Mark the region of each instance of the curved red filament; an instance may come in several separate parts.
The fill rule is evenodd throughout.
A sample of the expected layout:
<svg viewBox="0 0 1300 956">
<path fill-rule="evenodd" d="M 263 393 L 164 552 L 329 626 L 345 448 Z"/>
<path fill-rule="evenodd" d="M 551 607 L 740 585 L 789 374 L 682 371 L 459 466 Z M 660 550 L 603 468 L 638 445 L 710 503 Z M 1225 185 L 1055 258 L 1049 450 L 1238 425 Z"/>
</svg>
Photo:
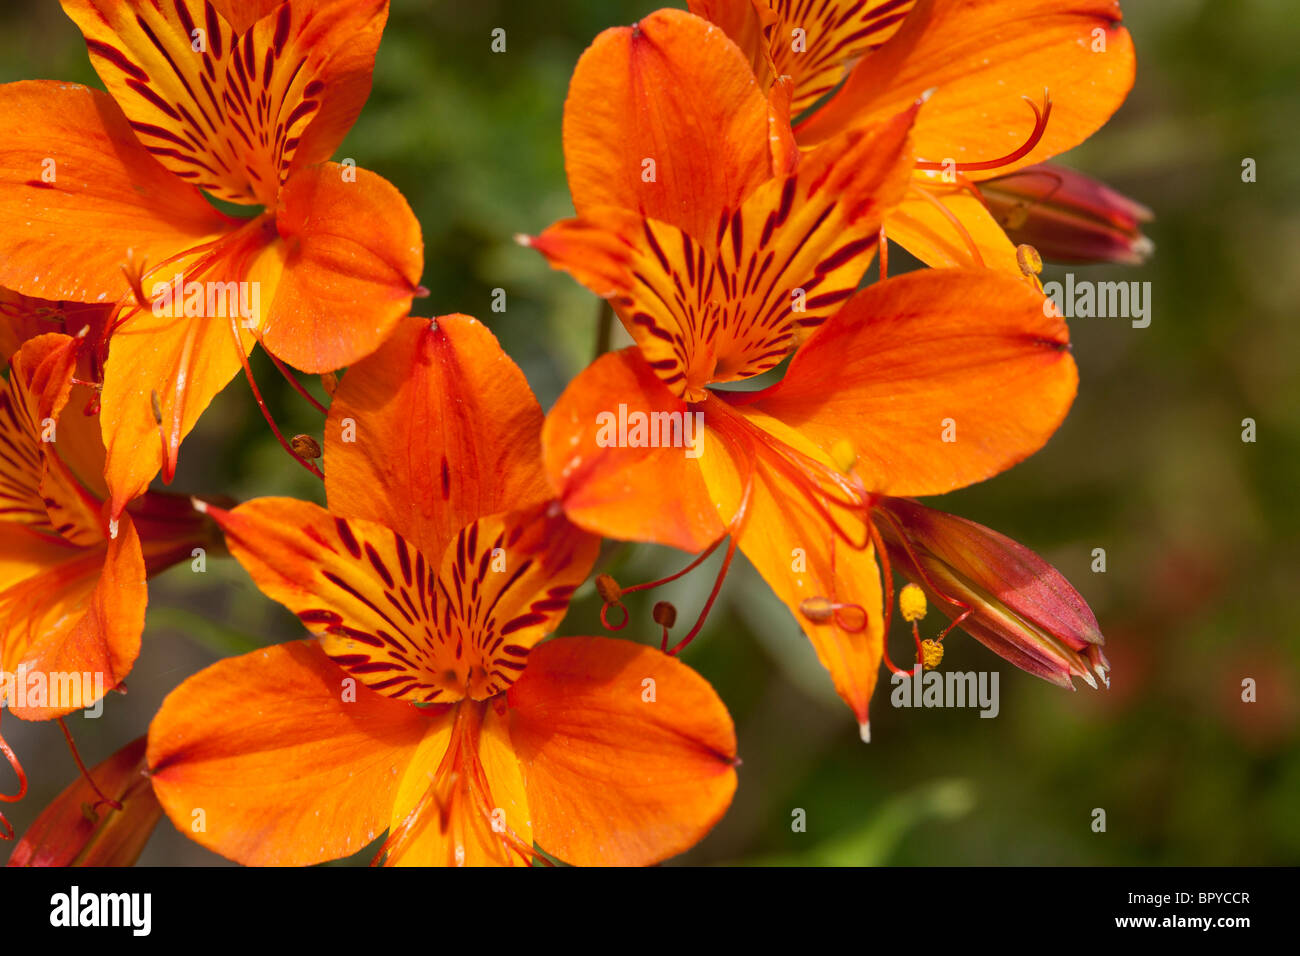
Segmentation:
<svg viewBox="0 0 1300 956">
<path fill-rule="evenodd" d="M 1038 145 L 1046 131 L 1052 107 L 1049 90 L 1044 89 L 1044 105 L 1042 109 L 1028 97 L 1022 97 L 1034 112 L 1035 118 L 1035 125 L 1028 139 L 1017 149 L 1005 156 L 990 160 L 963 163 L 941 162 L 918 160 L 915 165 L 917 169 L 938 171 L 953 170 L 964 172 L 995 170 L 1013 164 L 1027 155 Z"/>
</svg>

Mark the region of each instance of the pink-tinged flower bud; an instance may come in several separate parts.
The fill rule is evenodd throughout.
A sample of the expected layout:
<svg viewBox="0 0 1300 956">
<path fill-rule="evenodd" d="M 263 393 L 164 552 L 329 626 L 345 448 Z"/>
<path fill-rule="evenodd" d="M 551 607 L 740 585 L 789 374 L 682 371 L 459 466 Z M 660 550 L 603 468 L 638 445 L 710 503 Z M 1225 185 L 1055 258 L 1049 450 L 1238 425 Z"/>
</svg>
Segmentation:
<svg viewBox="0 0 1300 956">
<path fill-rule="evenodd" d="M 876 524 L 884 541 L 892 567 L 925 590 L 930 602 L 977 640 L 1022 670 L 1072 690 L 1075 675 L 1097 688 L 1097 677 L 1108 686 L 1109 663 L 1102 650 L 1104 639 L 1087 603 L 1059 572 L 1032 551 L 998 532 L 963 518 L 925 507 L 909 499 L 881 498 Z"/>
<path fill-rule="evenodd" d="M 1141 224 L 1154 219 L 1150 209 L 1085 175 L 1058 165 L 1043 163 L 980 183 L 978 188 L 993 216 L 1014 243 L 1032 245 L 1046 260 L 1077 264 L 1109 262 L 1136 265 L 1146 261 L 1155 246 L 1141 231 Z"/>
<path fill-rule="evenodd" d="M 161 816 L 161 808 L 148 778 L 145 756 L 146 738 L 141 736 L 92 769 L 89 774 L 104 795 L 121 806 L 119 810 L 104 802 L 83 775 L 65 789 L 40 815 L 18 843 L 7 866 L 84 866 L 113 867 L 134 865 Z"/>
</svg>

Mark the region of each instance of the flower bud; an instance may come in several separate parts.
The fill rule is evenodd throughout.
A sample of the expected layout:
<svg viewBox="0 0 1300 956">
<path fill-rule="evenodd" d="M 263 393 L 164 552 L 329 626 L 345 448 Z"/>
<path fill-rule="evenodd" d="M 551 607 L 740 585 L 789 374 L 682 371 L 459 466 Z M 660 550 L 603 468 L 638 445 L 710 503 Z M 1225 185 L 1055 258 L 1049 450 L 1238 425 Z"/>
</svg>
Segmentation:
<svg viewBox="0 0 1300 956">
<path fill-rule="evenodd" d="M 103 803 L 83 776 L 68 787 L 41 813 L 18 843 L 7 866 L 130 866 L 135 863 L 161 816 L 162 811 L 147 774 L 146 737 L 140 737 L 92 769 L 90 774 L 103 793 L 121 805 L 119 810 Z"/>
<path fill-rule="evenodd" d="M 960 624 L 963 630 L 1017 667 L 1064 687 L 1073 687 L 1072 677 L 1078 676 L 1096 688 L 1095 675 L 1108 685 L 1109 664 L 1100 646 L 1105 642 L 1088 604 L 1058 571 L 1033 552 L 1004 535 L 969 520 L 922 506 L 908 499 L 882 498 L 877 506 L 886 513 L 876 522 L 894 568 L 920 587 L 943 613 L 955 621 L 969 606 L 970 612 Z"/>
<path fill-rule="evenodd" d="M 1013 243 L 1030 245 L 1046 260 L 1078 264 L 1110 262 L 1134 265 L 1143 263 L 1155 247 L 1141 231 L 1141 225 L 1154 217 L 1149 209 L 1083 174 L 1052 164 L 1040 164 L 980 183 L 979 190 L 990 211 Z"/>
</svg>

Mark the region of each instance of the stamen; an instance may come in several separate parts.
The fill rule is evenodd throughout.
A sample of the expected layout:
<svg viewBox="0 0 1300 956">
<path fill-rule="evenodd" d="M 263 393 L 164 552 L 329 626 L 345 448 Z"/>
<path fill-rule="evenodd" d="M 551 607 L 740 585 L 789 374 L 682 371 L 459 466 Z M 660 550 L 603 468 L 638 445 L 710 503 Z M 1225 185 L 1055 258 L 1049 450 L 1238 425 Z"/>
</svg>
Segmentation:
<svg viewBox="0 0 1300 956">
<path fill-rule="evenodd" d="M 703 563 L 726 537 L 726 532 L 711 544 L 684 568 L 668 576 L 652 581 L 621 588 L 609 574 L 599 574 L 596 579 L 596 588 L 603 601 L 600 617 L 602 624 L 607 630 L 616 631 L 625 628 L 629 619 L 629 612 L 621 600 L 623 595 L 639 591 L 650 590 L 677 580 Z M 610 607 L 618 607 L 623 613 L 623 619 L 617 626 L 609 625 L 607 618 L 607 612 Z"/>
<path fill-rule="evenodd" d="M 734 450 L 741 452 L 740 459 L 746 461 L 748 466 L 745 473 L 741 500 L 725 532 L 728 542 L 728 547 L 714 585 L 696 622 L 688 634 L 666 653 L 675 656 L 691 643 L 701 630 L 725 580 L 747 520 L 757 464 L 757 457 L 751 440 L 746 449 L 731 433 L 719 432 L 724 441 L 731 443 Z"/>
<path fill-rule="evenodd" d="M 1052 103 L 1049 90 L 1044 89 L 1044 105 L 1041 110 L 1029 97 L 1022 97 L 1035 114 L 1035 125 L 1028 139 L 1015 151 L 997 159 L 965 163 L 950 163 L 927 161 L 917 161 L 915 165 L 918 169 L 938 171 L 955 169 L 964 172 L 993 170 L 1012 164 L 1030 153 L 1038 144 L 1045 132 L 1052 108 Z"/>
<path fill-rule="evenodd" d="M 838 626 L 851 633 L 857 633 L 865 630 L 869 622 L 868 612 L 860 604 L 836 602 L 825 596 L 816 596 L 802 600 L 799 611 L 807 618 L 815 623 L 825 623 L 833 619 Z"/>
<path fill-rule="evenodd" d="M 800 611 L 807 618 L 815 623 L 824 623 L 832 619 L 834 612 L 834 606 L 828 597 L 818 596 L 803 600 L 800 605 Z"/>
<path fill-rule="evenodd" d="M 760 442 L 767 455 L 762 459 L 763 463 L 775 468 L 788 480 L 839 538 L 856 550 L 865 550 L 869 542 L 866 537 L 859 543 L 839 522 L 829 509 L 832 505 L 861 516 L 865 522 L 872 499 L 856 476 L 842 474 L 826 464 L 790 447 L 764 430 L 743 419 L 728 403 L 711 394 L 707 400 L 715 429 L 720 436 L 727 437 L 735 444 L 743 439 L 755 454 L 754 441 Z M 845 497 L 828 491 L 827 484 Z"/>
<path fill-rule="evenodd" d="M 100 789 L 91 776 L 80 756 L 74 741 L 64 719 L 60 717 L 57 721 L 64 735 L 74 760 L 82 776 L 90 786 L 94 793 L 99 797 L 99 801 L 91 808 L 92 812 L 101 804 L 109 806 L 114 810 L 121 810 L 122 806 L 120 802 L 106 796 Z"/>
<path fill-rule="evenodd" d="M 470 773 L 467 777 L 468 791 L 474 800 L 481 815 L 488 821 L 491 828 L 501 839 L 503 847 L 509 852 L 514 852 L 526 865 L 530 865 L 537 854 L 532 844 L 521 837 L 506 823 L 499 831 L 493 822 L 493 814 L 497 808 L 492 805 L 490 784 L 481 763 L 476 755 L 470 764 Z"/>
<path fill-rule="evenodd" d="M 481 705 L 464 704 L 457 707 L 447 749 L 420 799 L 397 826 L 392 829 L 370 864 L 376 866 L 403 850 L 420 825 L 426 825 L 431 818 L 426 814 L 432 805 L 438 807 L 437 819 L 440 833 L 447 834 L 462 797 L 466 797 L 472 802 L 472 810 L 480 814 L 499 838 L 505 851 L 516 855 L 527 865 L 539 856 L 530 842 L 523 839 L 509 825 L 499 830 L 493 823 L 494 810 L 490 784 L 478 756 L 479 734 L 483 710 Z"/>
<path fill-rule="evenodd" d="M 602 624 L 607 630 L 616 631 L 621 630 L 628 625 L 630 615 L 626 607 L 622 603 L 621 598 L 623 591 L 611 575 L 603 573 L 597 576 L 595 583 L 597 591 L 602 600 L 600 619 Z M 621 622 L 617 625 L 610 625 L 607 616 L 610 607 L 618 607 L 622 612 L 623 616 Z"/>
<path fill-rule="evenodd" d="M 136 261 L 134 248 L 127 248 L 126 262 L 121 264 L 119 268 L 127 282 L 136 304 L 140 310 L 150 309 L 150 300 L 144 295 L 143 282 L 146 272 L 147 256 Z"/>
<path fill-rule="evenodd" d="M 944 652 L 943 644 L 937 640 L 928 639 L 919 642 L 920 650 L 917 662 L 922 665 L 923 670 L 927 671 L 936 669 L 942 661 Z"/>
<path fill-rule="evenodd" d="M 320 445 L 312 436 L 305 434 L 296 434 L 291 440 L 291 444 L 294 450 L 304 458 L 312 460 L 320 458 L 322 454 Z"/>
<path fill-rule="evenodd" d="M 596 577 L 595 584 L 597 591 L 605 604 L 615 604 L 620 602 L 623 591 L 612 576 L 603 572 Z"/>
<path fill-rule="evenodd" d="M 602 625 L 606 630 L 613 631 L 619 631 L 626 627 L 630 619 L 630 614 L 626 606 L 620 602 L 603 604 L 600 613 L 600 618 Z M 616 625 L 611 624 L 607 617 L 607 612 L 612 607 L 616 607 L 622 611 L 623 616 L 620 623 Z"/>
<path fill-rule="evenodd" d="M 881 567 L 881 574 L 885 592 L 883 603 L 884 617 L 882 631 L 882 655 L 887 668 L 895 675 L 911 673 L 894 664 L 888 652 L 888 638 L 891 630 L 894 595 L 892 566 L 881 536 L 873 521 L 868 520 L 869 535 Z"/>
<path fill-rule="evenodd" d="M 918 622 L 926 617 L 927 609 L 927 603 L 923 589 L 913 583 L 908 583 L 899 593 L 899 607 L 905 621 L 912 622 Z"/>
<path fill-rule="evenodd" d="M 284 363 L 267 349 L 267 354 L 277 368 L 292 387 L 318 411 L 323 414 L 328 414 L 328 408 L 315 398 Z M 328 393 L 332 395 L 332 389 Z"/>
<path fill-rule="evenodd" d="M 932 194 L 929 188 L 924 186 L 913 186 L 912 190 L 936 208 L 949 222 L 962 239 L 974 263 L 982 268 L 985 264 L 982 255 L 976 242 L 959 218 L 938 198 Z"/>
<path fill-rule="evenodd" d="M 235 341 L 236 352 L 239 356 L 245 376 L 258 406 L 277 440 L 286 451 L 307 470 L 323 481 L 325 476 L 316 465 L 299 454 L 284 437 L 264 401 L 254 378 L 239 332 L 239 327 L 236 318 L 232 316 L 230 325 Z"/>
<path fill-rule="evenodd" d="M 661 650 L 666 652 L 668 643 L 670 629 L 675 625 L 677 614 L 675 606 L 666 600 L 655 603 L 652 613 L 653 620 L 662 626 L 663 631 L 661 645 Z"/>
<path fill-rule="evenodd" d="M 15 753 L 1 735 L 0 738 L 0 751 L 14 771 L 18 781 L 18 791 L 14 794 L 0 793 L 0 802 L 15 803 L 23 799 L 27 792 L 28 784 L 26 775 Z M 14 828 L 0 812 L 0 839 L 11 840 L 14 836 Z"/>
<path fill-rule="evenodd" d="M 961 611 L 938 636 L 936 640 L 941 641 L 953 630 L 962 624 L 974 611 L 972 606 L 961 600 L 951 597 L 940 589 L 929 576 L 909 543 L 897 518 L 886 510 L 881 509 L 880 513 L 893 525 L 895 533 L 913 568 L 929 590 L 942 600 Z M 877 549 L 881 555 L 886 567 L 888 567 L 888 552 L 882 541 L 878 540 Z M 919 635 L 914 635 L 918 643 L 918 655 L 921 654 Z M 886 626 L 888 630 L 888 617 Z"/>
<path fill-rule="evenodd" d="M 1018 266 L 1024 276 L 1032 278 L 1037 276 L 1041 273 L 1043 266 L 1042 257 L 1032 245 L 1021 244 L 1016 247 L 1016 257 Z"/>
</svg>

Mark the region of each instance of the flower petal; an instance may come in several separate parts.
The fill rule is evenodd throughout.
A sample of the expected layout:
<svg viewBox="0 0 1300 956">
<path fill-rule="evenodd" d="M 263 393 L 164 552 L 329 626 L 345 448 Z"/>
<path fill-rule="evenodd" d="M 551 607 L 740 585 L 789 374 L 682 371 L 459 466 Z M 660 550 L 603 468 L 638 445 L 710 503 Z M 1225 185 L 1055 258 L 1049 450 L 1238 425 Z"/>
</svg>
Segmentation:
<svg viewBox="0 0 1300 956">
<path fill-rule="evenodd" d="M 635 347 L 601 356 L 570 383 L 546 418 L 543 434 L 547 474 L 569 518 L 582 527 L 611 538 L 659 543 L 695 553 L 719 539 L 724 530 L 701 477 L 694 449 L 685 446 L 686 428 L 695 429 L 698 420 L 688 404 L 672 394 L 660 381 Z M 672 447 L 660 443 L 633 445 L 619 443 L 616 424 L 621 416 L 633 421 L 638 414 L 650 421 L 666 414 L 670 437 L 674 420 L 684 447 Z M 702 438 L 698 431 L 691 430 L 692 438 Z"/>
<path fill-rule="evenodd" d="M 369 92 L 370 72 L 387 12 L 387 0 L 322 0 L 282 3 L 238 32 L 208 0 L 178 0 L 165 4 L 140 0 L 62 0 L 62 7 L 84 33 L 92 63 L 146 149 L 178 177 L 227 201 L 273 205 L 278 189 L 294 168 L 326 159 L 348 129 Z M 247 22 L 255 11 L 243 4 L 240 19 Z"/>
<path fill-rule="evenodd" d="M 725 813 L 736 787 L 736 742 L 730 715 L 709 684 L 685 664 L 654 649 L 629 642 L 590 637 L 552 639 L 533 650 L 526 673 L 509 692 L 511 741 L 523 769 L 536 840 L 545 850 L 574 865 L 649 865 L 680 853 L 697 843 Z"/>
<path fill-rule="evenodd" d="M 1063 319 L 1046 313 L 1046 298 L 1016 279 L 990 270 L 923 270 L 876 283 L 859 293 L 798 352 L 783 381 L 758 396 L 752 405 L 806 435 L 817 446 L 828 453 L 840 442 L 849 442 L 857 457 L 856 472 L 870 492 L 898 495 L 940 494 L 992 476 L 1039 450 L 1063 420 L 1075 395 L 1077 376 Z"/>
<path fill-rule="evenodd" d="M 29 693 L 25 702 L 11 702 L 11 711 L 24 720 L 48 720 L 89 707 L 126 677 L 139 654 L 146 604 L 145 568 L 139 538 L 129 516 L 122 516 L 116 537 L 95 548 L 79 548 L 42 541 L 15 542 L 15 533 L 32 533 L 6 524 L 0 526 L 0 552 L 13 548 L 29 562 L 33 573 L 8 583 L 0 595 L 0 669 L 16 674 L 21 667 L 30 674 L 45 673 L 47 692 L 39 697 Z"/>
<path fill-rule="evenodd" d="M 182 440 L 191 431 L 202 413 L 242 366 L 235 344 L 236 333 L 245 352 L 253 348 L 253 336 L 238 317 L 186 317 L 136 310 L 114 334 L 109 357 L 105 365 L 100 416 L 107 455 L 105 479 L 112 494 L 112 515 L 119 515 L 130 500 L 142 493 L 163 467 L 165 479 L 170 480 Z M 161 423 L 155 416 L 155 394 Z"/>
<path fill-rule="evenodd" d="M 175 825 L 205 847 L 247 865 L 305 865 L 346 856 L 363 848 L 386 827 L 400 778 L 432 724 L 419 710 L 353 685 L 354 701 L 345 694 L 347 675 L 330 662 L 314 642 L 292 642 L 220 661 L 185 681 L 165 699 L 149 730 L 148 762 L 156 794 Z"/>
<path fill-rule="evenodd" d="M 77 408 L 67 409 L 78 357 L 78 341 L 62 334 L 48 333 L 29 340 L 12 358 L 8 388 L 0 397 L 0 434 L 5 440 L 0 456 L 3 479 L 0 483 L 0 518 L 24 521 L 39 531 L 57 534 L 78 545 L 91 546 L 103 542 L 105 535 L 100 516 L 101 500 L 85 487 L 63 458 L 63 449 L 79 453 L 81 464 L 102 469 L 103 451 L 97 428 Z M 25 504 L 12 498 L 24 488 L 28 496 Z M 93 447 L 76 449 L 75 445 L 93 443 Z M 90 478 L 98 484 L 99 474 L 92 472 Z M 42 521 L 35 508 L 45 513 Z"/>
<path fill-rule="evenodd" d="M 810 145 L 882 113 L 892 113 L 932 88 L 934 92 L 918 117 L 913 138 L 917 155 L 931 161 L 984 162 L 1006 156 L 1029 139 L 1034 117 L 1022 97 L 1041 105 L 1046 88 L 1054 107 L 1044 136 L 1026 156 L 998 169 L 970 172 L 970 177 L 977 180 L 1005 174 L 1059 154 L 1085 140 L 1108 120 L 1128 94 L 1134 80 L 1135 62 L 1131 37 L 1122 25 L 1118 0 L 1077 0 L 1064 9 L 1058 0 L 920 0 L 889 42 L 862 60 L 833 98 L 797 128 L 801 144 Z"/>
<path fill-rule="evenodd" d="M 350 365 L 374 351 L 409 311 L 424 264 L 420 226 L 400 192 L 383 178 L 367 171 L 330 163 L 296 172 L 282 190 L 275 220 L 280 238 L 267 255 L 284 270 L 274 281 L 274 295 L 261 339 L 268 350 L 303 372 L 322 373 Z"/>
<path fill-rule="evenodd" d="M 122 269 L 129 252 L 134 260 L 153 266 L 183 250 L 219 236 L 232 224 L 197 191 L 170 173 L 141 147 L 115 103 L 105 94 L 76 85 L 43 81 L 25 81 L 0 85 L 0 222 L 0 284 L 23 294 L 53 300 L 113 303 L 129 291 Z"/>
<path fill-rule="evenodd" d="M 618 207 L 669 223 L 701 239 L 710 235 L 723 209 L 733 209 L 770 175 L 767 103 L 742 52 L 723 33 L 704 20 L 679 10 L 663 9 L 644 18 L 634 26 L 611 29 L 600 34 L 578 62 L 570 86 L 564 117 L 564 149 L 571 193 L 579 215 L 601 205 Z"/>
<path fill-rule="evenodd" d="M 478 518 L 536 505 L 552 497 L 541 464 L 541 410 L 518 366 L 505 354 L 489 329 L 468 316 L 445 316 L 435 321 L 407 317 L 378 352 L 349 369 L 335 392 L 325 429 L 326 496 L 332 511 L 342 517 L 372 520 L 398 532 L 435 560 L 457 533 Z"/>
</svg>

